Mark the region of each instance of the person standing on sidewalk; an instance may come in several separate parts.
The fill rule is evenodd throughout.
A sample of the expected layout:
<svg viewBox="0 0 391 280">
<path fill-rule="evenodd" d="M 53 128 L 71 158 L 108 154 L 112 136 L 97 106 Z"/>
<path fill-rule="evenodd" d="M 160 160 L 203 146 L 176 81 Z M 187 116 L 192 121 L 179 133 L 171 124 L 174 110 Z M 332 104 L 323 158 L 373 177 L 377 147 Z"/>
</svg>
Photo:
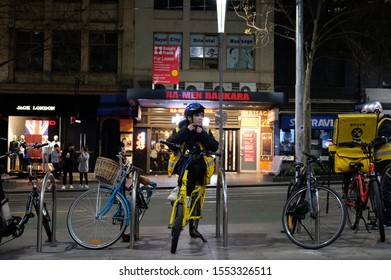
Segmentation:
<svg viewBox="0 0 391 280">
<path fill-rule="evenodd" d="M 58 179 L 60 172 L 60 165 L 61 153 L 60 148 L 58 144 L 55 144 L 52 151 L 50 155 L 51 161 L 52 165 L 53 163 L 54 170 L 51 172 L 56 179 Z"/>
<path fill-rule="evenodd" d="M 82 190 L 83 188 L 83 178 L 84 176 L 85 182 L 84 188 L 89 189 L 88 182 L 89 161 L 90 156 L 88 152 L 88 150 L 87 146 L 83 146 L 81 149 L 81 152 L 78 158 L 78 163 L 79 161 L 78 168 L 78 169 L 80 177 L 80 182 L 79 186 Z"/>
<path fill-rule="evenodd" d="M 63 183 L 62 190 L 66 190 L 66 182 L 67 174 L 69 174 L 69 177 L 70 189 L 73 189 L 73 168 L 74 166 L 77 162 L 77 157 L 76 153 L 74 149 L 74 145 L 71 143 L 69 143 L 67 148 L 63 151 L 61 155 L 62 161 L 63 179 Z"/>
</svg>

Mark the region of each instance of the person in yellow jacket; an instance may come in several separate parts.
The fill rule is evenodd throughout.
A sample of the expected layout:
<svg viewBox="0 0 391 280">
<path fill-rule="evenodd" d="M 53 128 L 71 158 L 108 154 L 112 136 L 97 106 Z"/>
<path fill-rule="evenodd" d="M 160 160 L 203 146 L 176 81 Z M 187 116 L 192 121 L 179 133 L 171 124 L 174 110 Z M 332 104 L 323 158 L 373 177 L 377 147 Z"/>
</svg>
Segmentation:
<svg viewBox="0 0 391 280">
<path fill-rule="evenodd" d="M 385 138 L 385 141 L 379 141 L 379 144 L 374 147 L 375 167 L 376 171 L 382 176 L 384 175 L 384 172 L 387 166 L 391 164 L 391 143 L 388 142 L 391 135 L 391 116 L 384 113 L 381 103 L 377 101 L 373 101 L 367 103 L 363 105 L 361 112 L 368 114 L 368 113 L 377 115 L 378 122 L 377 129 L 377 139 Z M 383 191 L 384 213 L 384 222 L 386 226 L 391 226 L 391 179 L 390 177 L 382 187 Z"/>
<path fill-rule="evenodd" d="M 184 113 L 185 119 L 181 121 L 173 132 L 173 134 L 166 140 L 169 142 L 181 145 L 181 147 L 173 151 L 168 164 L 168 176 L 170 176 L 174 173 L 178 175 L 178 171 L 183 163 L 183 159 L 182 155 L 185 150 L 191 150 L 195 149 L 195 154 L 199 154 L 204 149 L 214 152 L 218 151 L 219 145 L 210 130 L 206 130 L 203 126 L 204 112 L 205 108 L 200 103 L 190 103 L 185 109 Z M 214 171 L 214 159 L 211 157 L 200 157 L 197 161 L 193 161 L 189 167 L 187 189 L 187 195 L 189 196 L 194 189 L 196 185 L 206 185 L 210 182 L 210 178 Z M 177 186 L 167 199 L 175 200 L 179 191 Z"/>
</svg>

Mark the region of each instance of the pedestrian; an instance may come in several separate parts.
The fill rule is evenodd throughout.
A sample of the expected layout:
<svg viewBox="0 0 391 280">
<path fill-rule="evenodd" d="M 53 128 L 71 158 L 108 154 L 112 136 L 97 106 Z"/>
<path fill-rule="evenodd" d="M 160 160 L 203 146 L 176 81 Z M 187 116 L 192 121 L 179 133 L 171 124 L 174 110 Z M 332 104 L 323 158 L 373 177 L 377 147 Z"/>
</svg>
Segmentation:
<svg viewBox="0 0 391 280">
<path fill-rule="evenodd" d="M 85 180 L 85 182 L 84 188 L 89 189 L 88 182 L 89 161 L 90 156 L 88 152 L 88 150 L 87 146 L 83 146 L 81 149 L 81 152 L 79 156 L 78 157 L 78 169 L 80 177 L 79 186 L 82 190 L 83 188 L 83 176 Z"/>
<path fill-rule="evenodd" d="M 195 148 L 194 154 L 199 155 L 204 149 L 215 152 L 219 149 L 219 143 L 215 139 L 211 131 L 203 127 L 204 112 L 205 108 L 200 103 L 190 103 L 185 109 L 184 113 L 185 119 L 180 122 L 167 141 L 181 145 L 181 148 L 177 148 L 171 147 L 174 151 L 170 158 L 168 166 L 168 175 L 170 178 L 172 174 L 178 174 L 181 166 L 183 165 L 186 159 L 183 155 L 185 150 L 192 150 Z M 213 157 L 201 157 L 197 160 L 193 161 L 188 172 L 187 195 L 188 197 L 197 185 L 206 185 L 210 183 L 210 178 L 214 172 L 215 165 Z M 176 200 L 179 191 L 179 187 L 175 187 L 167 199 L 172 200 Z"/>
<path fill-rule="evenodd" d="M 157 143 L 155 143 L 152 150 L 151 149 L 150 158 L 151 171 L 157 171 L 159 166 L 158 159 L 158 155 L 161 149 L 159 144 Z"/>
<path fill-rule="evenodd" d="M 56 179 L 58 179 L 61 171 L 60 164 L 61 157 L 61 153 L 60 148 L 58 144 L 55 144 L 52 151 L 50 155 L 52 165 L 53 165 L 54 170 L 51 172 Z"/>
<path fill-rule="evenodd" d="M 62 163 L 63 179 L 63 183 L 62 190 L 66 190 L 66 182 L 67 174 L 69 174 L 69 177 L 70 189 L 73 189 L 73 168 L 74 166 L 77 162 L 77 157 L 76 153 L 74 149 L 74 145 L 71 143 L 69 143 L 67 148 L 63 150 L 62 155 L 61 153 Z"/>
<path fill-rule="evenodd" d="M 384 113 L 381 103 L 377 101 L 373 101 L 365 104 L 362 108 L 361 112 L 367 114 L 369 113 L 378 115 L 377 116 L 378 123 L 377 128 L 377 134 L 376 139 L 380 140 L 383 139 L 386 141 L 379 141 L 379 144 L 374 147 L 375 169 L 381 176 L 385 176 L 384 172 L 387 166 L 391 164 L 391 147 L 389 143 L 391 135 L 391 116 Z M 383 198 L 384 208 L 383 206 L 384 225 L 388 227 L 391 226 L 391 178 L 388 176 L 385 183 L 382 187 Z"/>
</svg>

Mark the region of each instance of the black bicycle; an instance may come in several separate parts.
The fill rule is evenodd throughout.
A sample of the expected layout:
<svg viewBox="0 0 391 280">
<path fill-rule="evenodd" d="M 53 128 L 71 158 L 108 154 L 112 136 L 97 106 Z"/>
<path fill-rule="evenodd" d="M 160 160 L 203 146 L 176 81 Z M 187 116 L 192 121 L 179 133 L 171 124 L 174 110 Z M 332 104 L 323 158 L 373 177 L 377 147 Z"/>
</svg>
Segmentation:
<svg viewBox="0 0 391 280">
<path fill-rule="evenodd" d="M 301 247 L 307 249 L 318 249 L 329 245 L 335 241 L 343 231 L 346 221 L 346 208 L 344 202 L 337 192 L 327 185 L 323 185 L 318 182 L 312 171 L 311 163 L 321 164 L 318 158 L 312 155 L 302 152 L 307 157 L 306 164 L 303 169 L 300 165 L 297 165 L 297 182 L 290 187 L 287 200 L 283 209 L 282 221 L 283 229 L 287 236 L 292 242 Z"/>
<path fill-rule="evenodd" d="M 0 179 L 0 198 L 1 202 L 0 233 L 0 244 L 3 237 L 13 236 L 13 238 L 7 242 L 19 237 L 23 234 L 26 225 L 30 218 L 34 217 L 33 208 L 38 216 L 40 209 L 40 188 L 43 186 L 39 186 L 38 179 L 35 174 L 33 174 L 31 165 L 28 166 L 29 181 L 29 185 L 31 185 L 32 189 L 26 205 L 25 214 L 21 217 L 12 215 L 9 209 L 8 199 L 4 191 L 2 182 Z M 51 220 L 50 215 L 45 203 L 44 201 L 42 212 L 42 224 L 48 237 L 48 241 L 52 241 L 52 231 L 50 223 Z M 38 149 L 44 146 L 48 145 L 48 143 L 43 144 L 35 144 L 26 150 Z M 0 159 L 12 156 L 15 154 L 8 152 L 0 157 Z M 49 189 L 53 187 L 51 182 L 47 180 L 45 188 Z"/>
</svg>

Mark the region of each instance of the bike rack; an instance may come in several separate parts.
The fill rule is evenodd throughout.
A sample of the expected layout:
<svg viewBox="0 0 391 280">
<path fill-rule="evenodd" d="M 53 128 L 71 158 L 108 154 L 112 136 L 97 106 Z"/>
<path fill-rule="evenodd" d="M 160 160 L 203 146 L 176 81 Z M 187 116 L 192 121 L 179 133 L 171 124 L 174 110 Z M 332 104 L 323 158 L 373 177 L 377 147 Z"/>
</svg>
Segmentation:
<svg viewBox="0 0 391 280">
<path fill-rule="evenodd" d="M 219 168 L 217 183 L 216 192 L 216 237 L 220 237 L 220 225 L 221 221 L 220 212 L 220 207 L 221 187 L 223 190 L 223 246 L 226 247 L 228 246 L 228 209 L 227 188 L 225 171 L 221 168 Z"/>
<path fill-rule="evenodd" d="M 44 176 L 44 178 L 41 185 L 40 200 L 40 210 L 38 214 L 37 231 L 37 252 L 42 252 L 42 213 L 41 209 L 43 209 L 44 198 L 46 186 L 46 183 L 49 179 L 52 185 L 51 189 L 52 191 L 52 226 L 52 243 L 54 243 L 56 239 L 56 192 L 55 179 L 53 175 L 54 174 L 48 173 Z"/>
</svg>

